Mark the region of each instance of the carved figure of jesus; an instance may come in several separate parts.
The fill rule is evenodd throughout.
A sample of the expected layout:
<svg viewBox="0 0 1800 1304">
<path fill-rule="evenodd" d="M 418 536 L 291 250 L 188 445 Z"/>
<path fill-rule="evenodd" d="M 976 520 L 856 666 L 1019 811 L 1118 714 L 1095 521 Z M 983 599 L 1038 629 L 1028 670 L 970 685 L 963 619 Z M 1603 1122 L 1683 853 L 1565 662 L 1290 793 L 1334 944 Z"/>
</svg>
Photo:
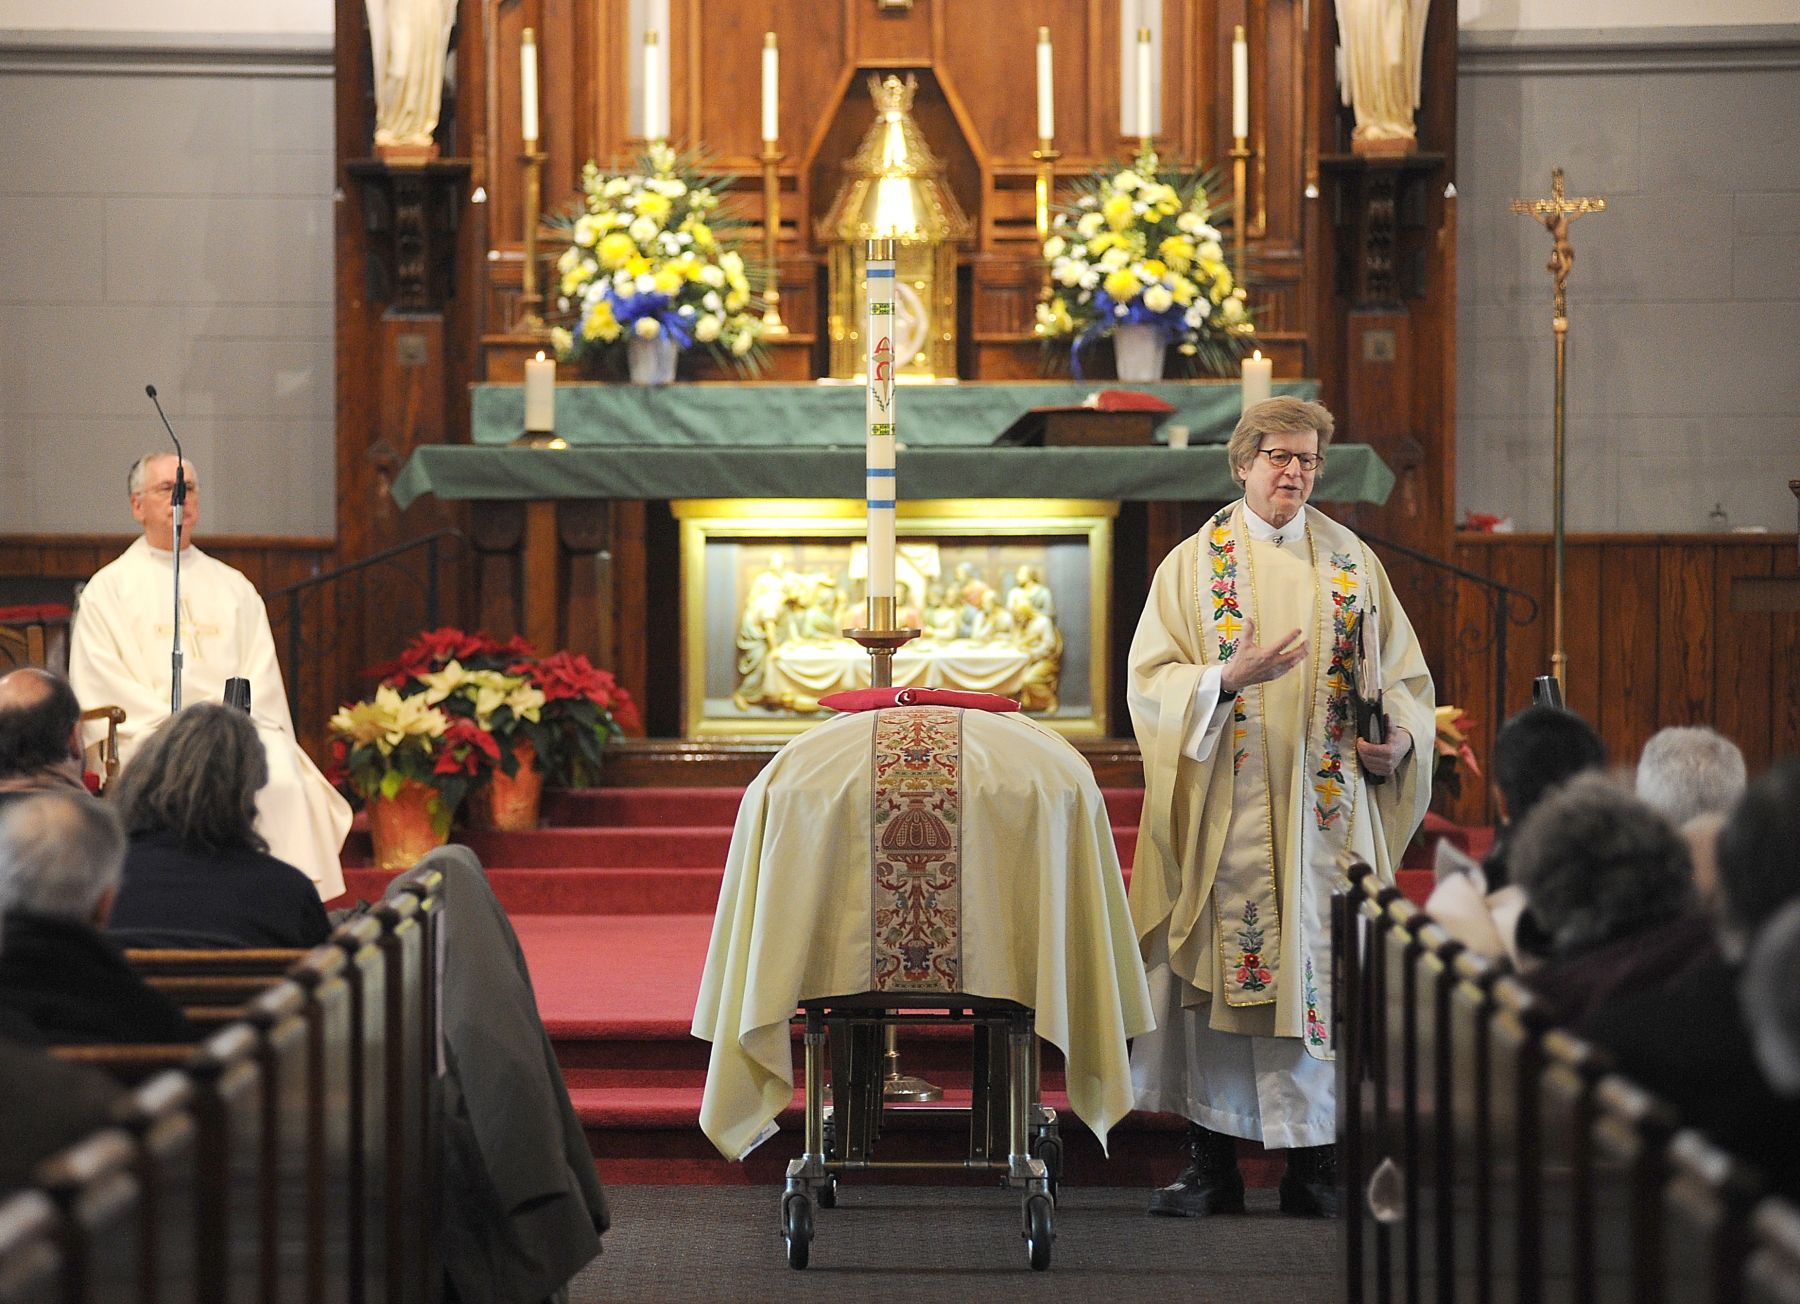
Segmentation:
<svg viewBox="0 0 1800 1304">
<path fill-rule="evenodd" d="M 378 152 L 390 150 L 430 152 L 439 118 L 450 38 L 456 15 L 455 0 L 365 0 L 371 39 L 377 119 L 374 140 Z"/>
<path fill-rule="evenodd" d="M 1339 77 L 1342 102 L 1354 110 L 1356 122 L 1351 146 L 1355 153 L 1410 153 L 1417 147 L 1414 113 L 1420 102 L 1423 47 L 1430 0 L 1340 0 L 1336 7 L 1339 30 Z"/>
</svg>

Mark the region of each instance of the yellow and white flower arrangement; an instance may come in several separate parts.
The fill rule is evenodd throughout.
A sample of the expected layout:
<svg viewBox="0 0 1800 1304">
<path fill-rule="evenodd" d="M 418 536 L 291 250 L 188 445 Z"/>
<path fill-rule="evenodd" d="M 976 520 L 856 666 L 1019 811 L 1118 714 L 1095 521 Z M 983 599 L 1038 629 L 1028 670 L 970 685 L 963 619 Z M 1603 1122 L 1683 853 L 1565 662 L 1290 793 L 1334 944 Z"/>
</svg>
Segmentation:
<svg viewBox="0 0 1800 1304">
<path fill-rule="evenodd" d="M 558 305 L 574 325 L 552 327 L 552 339 L 560 359 L 581 360 L 623 348 L 629 340 L 666 338 L 682 349 L 704 344 L 722 361 L 752 373 L 760 369 L 762 322 L 744 258 L 731 244 L 745 224 L 700 177 L 694 160 L 659 141 L 651 144 L 634 173 L 604 176 L 591 160 L 583 170 L 581 203 L 547 223 L 569 241 L 558 261 Z"/>
<path fill-rule="evenodd" d="M 1056 214 L 1042 253 L 1050 266 L 1052 291 L 1037 307 L 1036 333 L 1048 343 L 1072 338 L 1071 364 L 1080 377 L 1079 349 L 1123 325 L 1151 325 L 1198 369 L 1213 375 L 1237 374 L 1240 360 L 1256 343 L 1250 311 L 1227 263 L 1208 194 L 1214 175 L 1163 169 L 1155 152 L 1145 149 L 1130 166 L 1100 171 L 1077 183 L 1074 204 Z"/>
</svg>

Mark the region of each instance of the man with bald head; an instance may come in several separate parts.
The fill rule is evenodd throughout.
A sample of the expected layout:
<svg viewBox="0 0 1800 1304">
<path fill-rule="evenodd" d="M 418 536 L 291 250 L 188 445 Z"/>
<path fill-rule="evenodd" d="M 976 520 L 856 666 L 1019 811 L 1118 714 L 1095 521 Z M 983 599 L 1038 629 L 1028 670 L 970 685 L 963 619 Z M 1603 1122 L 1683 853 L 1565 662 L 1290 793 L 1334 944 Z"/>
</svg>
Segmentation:
<svg viewBox="0 0 1800 1304">
<path fill-rule="evenodd" d="M 264 602 L 246 577 L 190 543 L 200 516 L 200 494 L 193 466 L 187 465 L 181 558 L 183 702 L 222 701 L 226 680 L 239 676 L 251 682 L 252 717 L 265 748 L 271 776 L 257 798 L 257 829 L 274 856 L 306 871 L 326 901 L 343 893 L 339 854 L 351 821 L 351 809 L 297 744 Z M 99 571 L 83 591 L 71 641 L 70 678 L 78 698 L 91 705 L 118 705 L 128 714 L 118 733 L 121 760 L 127 764 L 135 750 L 170 714 L 174 544 L 172 497 L 178 462 L 173 454 L 157 452 L 137 459 L 127 476 L 131 513 L 145 533 L 120 557 Z"/>
<path fill-rule="evenodd" d="M 0 676 L 0 812 L 10 803 L 33 793 L 59 791 L 84 793 L 79 703 L 68 682 L 54 672 L 38 668 L 22 668 Z"/>
</svg>

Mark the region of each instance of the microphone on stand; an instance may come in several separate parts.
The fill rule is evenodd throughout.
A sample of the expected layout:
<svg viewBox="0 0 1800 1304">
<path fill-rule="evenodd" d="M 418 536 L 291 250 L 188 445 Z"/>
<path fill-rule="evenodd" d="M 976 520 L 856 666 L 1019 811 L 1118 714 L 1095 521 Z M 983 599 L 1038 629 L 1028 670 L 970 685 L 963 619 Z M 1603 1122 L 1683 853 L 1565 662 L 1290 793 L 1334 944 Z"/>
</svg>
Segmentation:
<svg viewBox="0 0 1800 1304">
<path fill-rule="evenodd" d="M 182 546 L 182 520 L 186 494 L 184 461 L 180 444 L 159 402 L 155 385 L 146 385 L 146 393 L 153 403 L 175 447 L 177 459 L 177 473 L 171 494 L 174 554 L 174 637 L 171 657 L 172 671 L 171 706 L 172 714 L 182 709 L 182 676 L 184 657 L 181 642 L 180 570 Z"/>
</svg>

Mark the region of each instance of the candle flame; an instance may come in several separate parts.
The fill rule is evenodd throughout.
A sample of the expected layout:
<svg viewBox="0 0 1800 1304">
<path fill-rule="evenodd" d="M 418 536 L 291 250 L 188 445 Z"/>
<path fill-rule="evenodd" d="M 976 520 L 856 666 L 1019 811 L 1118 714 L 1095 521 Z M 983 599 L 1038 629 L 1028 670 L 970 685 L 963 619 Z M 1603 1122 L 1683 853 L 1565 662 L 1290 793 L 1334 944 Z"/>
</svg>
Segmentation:
<svg viewBox="0 0 1800 1304">
<path fill-rule="evenodd" d="M 536 360 L 540 362 L 546 360 L 544 351 L 539 350 L 536 355 Z"/>
<path fill-rule="evenodd" d="M 1253 360 L 1262 360 L 1262 355 L 1259 349 L 1254 351 L 1253 356 Z M 543 357 L 541 353 L 539 357 Z"/>
</svg>

